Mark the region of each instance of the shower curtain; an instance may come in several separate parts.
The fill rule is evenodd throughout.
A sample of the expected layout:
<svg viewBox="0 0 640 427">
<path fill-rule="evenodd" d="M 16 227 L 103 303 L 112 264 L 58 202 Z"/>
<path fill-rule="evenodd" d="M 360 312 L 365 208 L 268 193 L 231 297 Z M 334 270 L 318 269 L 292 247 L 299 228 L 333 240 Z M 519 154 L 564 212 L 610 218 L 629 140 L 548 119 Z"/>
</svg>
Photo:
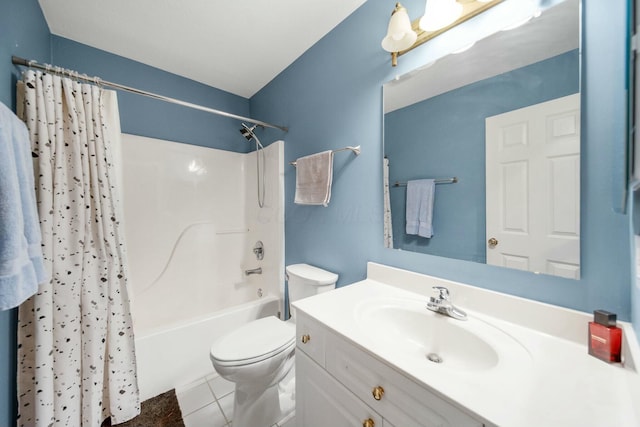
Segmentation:
<svg viewBox="0 0 640 427">
<path fill-rule="evenodd" d="M 384 211 L 384 248 L 393 248 L 393 238 L 392 221 L 390 200 L 389 173 L 389 160 L 386 156 L 383 159 L 383 189 Z"/>
<path fill-rule="evenodd" d="M 140 411 L 136 371 L 134 340 L 127 288 L 127 272 L 116 179 L 112 157 L 112 144 L 120 133 L 115 94 L 98 87 L 39 72 L 27 71 L 19 85 L 23 90 L 23 115 L 29 129 L 33 152 L 37 203 L 42 235 L 44 259 L 51 281 L 39 287 L 39 292 L 20 306 L 18 324 L 18 426 L 67 426 L 98 427 L 109 415 L 113 425 L 135 417 Z"/>
</svg>

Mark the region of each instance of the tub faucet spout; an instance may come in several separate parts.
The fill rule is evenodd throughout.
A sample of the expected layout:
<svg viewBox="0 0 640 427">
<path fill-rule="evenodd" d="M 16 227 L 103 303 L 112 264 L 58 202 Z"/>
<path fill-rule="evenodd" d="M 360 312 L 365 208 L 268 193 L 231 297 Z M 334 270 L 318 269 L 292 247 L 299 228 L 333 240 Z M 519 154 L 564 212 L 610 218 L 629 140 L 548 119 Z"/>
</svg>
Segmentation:
<svg viewBox="0 0 640 427">
<path fill-rule="evenodd" d="M 250 276 L 248 275 L 257 274 L 262 274 L 262 268 L 260 267 L 257 268 L 245 270 L 245 275 Z"/>
</svg>

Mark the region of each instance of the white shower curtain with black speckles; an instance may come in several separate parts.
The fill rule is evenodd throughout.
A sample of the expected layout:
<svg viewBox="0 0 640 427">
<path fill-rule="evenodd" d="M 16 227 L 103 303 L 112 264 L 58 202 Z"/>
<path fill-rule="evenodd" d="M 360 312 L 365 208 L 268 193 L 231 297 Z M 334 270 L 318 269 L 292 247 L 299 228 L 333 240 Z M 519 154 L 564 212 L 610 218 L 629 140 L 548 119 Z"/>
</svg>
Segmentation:
<svg viewBox="0 0 640 427">
<path fill-rule="evenodd" d="M 98 427 L 109 416 L 114 425 L 135 417 L 140 411 L 133 332 L 127 285 L 124 238 L 121 222 L 116 174 L 112 159 L 112 143 L 120 134 L 115 93 L 98 87 L 39 72 L 27 71 L 19 85 L 23 88 L 24 118 L 29 129 L 34 159 L 37 202 L 43 240 L 43 253 L 51 280 L 19 308 L 18 333 L 18 425 L 28 427 L 53 426 Z"/>
</svg>

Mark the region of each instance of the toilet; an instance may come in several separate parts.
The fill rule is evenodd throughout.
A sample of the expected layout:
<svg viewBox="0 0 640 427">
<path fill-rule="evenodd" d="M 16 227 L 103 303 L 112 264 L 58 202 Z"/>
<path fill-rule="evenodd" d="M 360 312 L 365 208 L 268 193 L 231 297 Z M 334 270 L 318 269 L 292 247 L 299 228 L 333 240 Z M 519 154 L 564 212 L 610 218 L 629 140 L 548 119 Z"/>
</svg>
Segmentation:
<svg viewBox="0 0 640 427">
<path fill-rule="evenodd" d="M 290 320 L 282 321 L 274 316 L 258 319 L 226 334 L 213 343 L 210 350 L 210 357 L 214 367 L 221 377 L 235 383 L 235 393 L 233 423 L 234 427 L 269 427 L 281 420 L 295 409 L 294 352 L 296 343 L 295 328 L 295 319 L 292 312 Z M 286 267 L 289 301 L 294 301 L 334 289 L 338 278 L 337 274 L 306 264 L 294 264 Z"/>
</svg>

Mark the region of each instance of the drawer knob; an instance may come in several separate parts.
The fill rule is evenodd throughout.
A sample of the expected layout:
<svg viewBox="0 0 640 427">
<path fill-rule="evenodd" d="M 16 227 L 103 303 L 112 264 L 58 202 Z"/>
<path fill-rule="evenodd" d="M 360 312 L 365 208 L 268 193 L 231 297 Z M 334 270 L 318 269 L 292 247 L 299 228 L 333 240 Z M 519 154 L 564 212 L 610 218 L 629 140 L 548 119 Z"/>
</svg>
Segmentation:
<svg viewBox="0 0 640 427">
<path fill-rule="evenodd" d="M 377 386 L 373 388 L 372 393 L 373 396 L 375 400 L 381 400 L 384 394 L 384 388 L 381 386 Z"/>
<path fill-rule="evenodd" d="M 370 418 L 367 419 L 362 423 L 363 427 L 374 427 L 375 425 L 375 421 Z"/>
<path fill-rule="evenodd" d="M 310 335 L 306 334 L 304 335 L 302 335 L 301 340 L 303 344 L 306 344 L 310 339 Z"/>
</svg>

